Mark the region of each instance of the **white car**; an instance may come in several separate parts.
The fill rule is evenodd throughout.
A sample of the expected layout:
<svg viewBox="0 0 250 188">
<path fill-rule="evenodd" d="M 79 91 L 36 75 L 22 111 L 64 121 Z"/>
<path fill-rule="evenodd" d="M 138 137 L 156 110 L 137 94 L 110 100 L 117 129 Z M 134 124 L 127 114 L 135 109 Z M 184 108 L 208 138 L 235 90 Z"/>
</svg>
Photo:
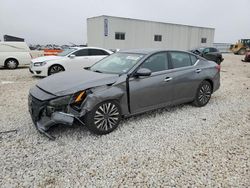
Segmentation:
<svg viewBox="0 0 250 188">
<path fill-rule="evenodd" d="M 41 76 L 45 77 L 62 71 L 67 71 L 83 69 L 84 67 L 88 67 L 107 56 L 114 53 L 110 51 L 105 49 L 92 47 L 73 47 L 71 48 L 65 49 L 64 51 L 58 54 L 58 56 L 45 56 L 36 58 L 31 61 L 30 68 L 30 72 L 35 75 L 37 76 Z"/>
<path fill-rule="evenodd" d="M 25 42 L 0 42 L 0 66 L 3 66 L 10 69 L 14 69 L 18 67 L 20 65 L 29 65 L 31 60 L 31 56 L 29 47 L 27 45 Z"/>
</svg>

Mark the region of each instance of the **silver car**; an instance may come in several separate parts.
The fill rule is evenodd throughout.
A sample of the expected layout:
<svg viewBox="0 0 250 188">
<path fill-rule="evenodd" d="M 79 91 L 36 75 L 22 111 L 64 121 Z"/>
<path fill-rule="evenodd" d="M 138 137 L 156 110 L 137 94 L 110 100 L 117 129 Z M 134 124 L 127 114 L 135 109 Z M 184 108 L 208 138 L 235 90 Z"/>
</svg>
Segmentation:
<svg viewBox="0 0 250 188">
<path fill-rule="evenodd" d="M 29 110 L 35 126 L 40 132 L 52 138 L 46 131 L 52 126 L 57 124 L 72 125 L 76 120 L 86 126 L 93 132 L 97 134 L 106 134 L 111 132 L 118 126 L 121 119 L 125 117 L 168 106 L 173 105 L 190 102 L 199 107 L 205 106 L 209 101 L 213 92 L 214 92 L 220 87 L 220 65 L 188 52 L 180 51 L 152 50 L 131 50 L 129 51 L 120 51 L 98 62 L 92 66 L 78 71 L 64 72 L 43 79 L 37 83 L 37 85 L 30 89 L 29 98 Z"/>
</svg>

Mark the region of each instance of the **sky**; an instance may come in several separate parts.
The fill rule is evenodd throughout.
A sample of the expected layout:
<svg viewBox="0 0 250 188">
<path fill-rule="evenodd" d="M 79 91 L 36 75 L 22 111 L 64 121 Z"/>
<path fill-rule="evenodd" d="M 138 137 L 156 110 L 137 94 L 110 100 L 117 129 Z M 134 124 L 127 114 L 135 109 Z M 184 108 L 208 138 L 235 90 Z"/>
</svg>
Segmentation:
<svg viewBox="0 0 250 188">
<path fill-rule="evenodd" d="M 86 19 L 90 17 L 105 15 L 140 19 L 163 22 L 182 24 L 215 28 L 215 38 L 214 42 L 225 43 L 235 43 L 238 39 L 245 38 L 250 38 L 250 0 L 160 0 L 87 0 L 36 0 L 0 0 L 0 40 L 3 40 L 3 35 L 6 34 L 23 37 L 27 43 L 32 44 L 85 44 L 87 41 L 87 30 Z"/>
</svg>

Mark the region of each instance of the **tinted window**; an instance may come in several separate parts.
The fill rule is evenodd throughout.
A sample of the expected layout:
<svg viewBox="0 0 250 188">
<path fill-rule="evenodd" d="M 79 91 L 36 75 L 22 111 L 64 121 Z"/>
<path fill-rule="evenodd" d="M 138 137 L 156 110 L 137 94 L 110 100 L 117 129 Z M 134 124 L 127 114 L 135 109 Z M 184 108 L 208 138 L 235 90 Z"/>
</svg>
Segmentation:
<svg viewBox="0 0 250 188">
<path fill-rule="evenodd" d="M 209 51 L 212 52 L 216 52 L 219 51 L 215 48 L 210 48 Z"/>
<path fill-rule="evenodd" d="M 180 52 L 170 52 L 170 56 L 172 61 L 173 67 L 174 68 L 178 68 L 183 67 L 190 66 L 192 65 L 191 60 L 191 59 L 188 53 Z"/>
<path fill-rule="evenodd" d="M 205 48 L 203 51 L 203 53 L 209 53 L 210 51 L 210 49 L 209 48 Z"/>
<path fill-rule="evenodd" d="M 160 53 L 153 55 L 146 60 L 141 67 L 142 68 L 146 68 L 152 71 L 153 72 L 162 71 L 168 69 L 167 56 L 165 52 L 164 53 Z"/>
<path fill-rule="evenodd" d="M 191 60 L 191 64 L 194 65 L 198 59 L 197 58 L 196 56 L 192 55 L 190 55 Z"/>
<path fill-rule="evenodd" d="M 88 56 L 89 54 L 88 53 L 88 49 L 81 49 L 83 50 L 79 50 L 73 53 L 74 55 L 79 56 Z"/>
<path fill-rule="evenodd" d="M 89 49 L 89 55 L 92 56 L 98 56 L 109 55 L 106 51 L 98 49 Z"/>
</svg>

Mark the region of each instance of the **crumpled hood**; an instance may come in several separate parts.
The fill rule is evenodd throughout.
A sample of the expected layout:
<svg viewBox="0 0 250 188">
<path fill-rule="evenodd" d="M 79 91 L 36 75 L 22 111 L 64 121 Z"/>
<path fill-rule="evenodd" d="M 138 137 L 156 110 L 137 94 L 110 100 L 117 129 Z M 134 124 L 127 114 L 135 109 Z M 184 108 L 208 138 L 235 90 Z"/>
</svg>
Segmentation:
<svg viewBox="0 0 250 188">
<path fill-rule="evenodd" d="M 33 59 L 32 60 L 33 64 L 35 62 L 41 62 L 53 60 L 64 58 L 63 56 L 44 56 L 40 57 Z"/>
<path fill-rule="evenodd" d="M 108 74 L 98 73 L 86 70 L 77 70 L 79 71 L 74 71 L 58 73 L 54 75 L 52 75 L 41 80 L 37 83 L 37 86 L 43 90 L 47 91 L 47 92 L 55 95 L 60 96 L 71 94 L 72 94 L 78 91 L 83 90 L 94 87 L 99 86 L 110 84 L 112 84 L 116 82 L 119 76 L 114 74 Z"/>
</svg>

